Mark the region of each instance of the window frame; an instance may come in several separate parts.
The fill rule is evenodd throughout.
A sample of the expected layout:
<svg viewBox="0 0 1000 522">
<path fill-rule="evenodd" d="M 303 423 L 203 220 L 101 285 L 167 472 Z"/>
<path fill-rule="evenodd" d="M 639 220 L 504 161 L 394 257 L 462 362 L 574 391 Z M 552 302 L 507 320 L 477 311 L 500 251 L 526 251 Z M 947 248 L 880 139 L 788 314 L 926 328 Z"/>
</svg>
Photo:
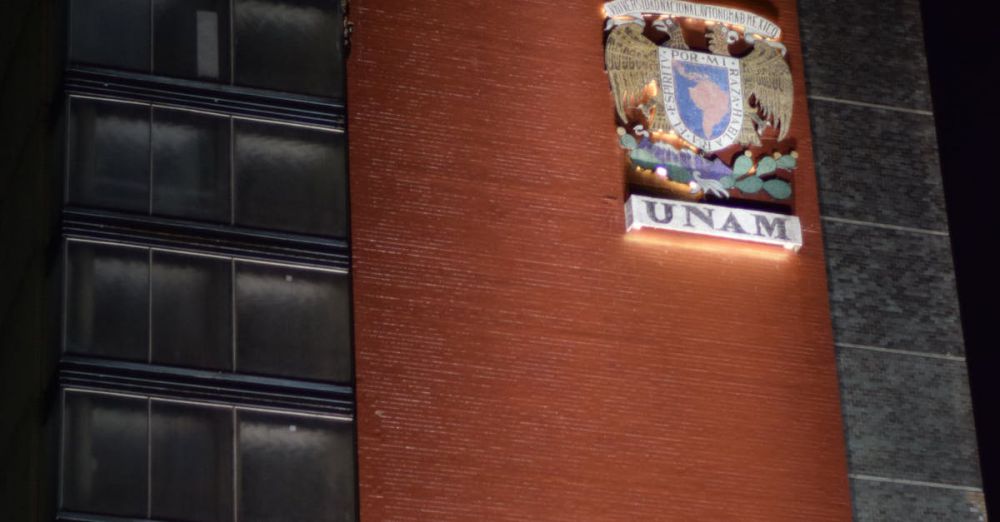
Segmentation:
<svg viewBox="0 0 1000 522">
<path fill-rule="evenodd" d="M 350 241 L 350 196 L 348 140 L 346 116 L 346 63 L 350 45 L 342 41 L 342 98 L 329 98 L 233 85 L 236 75 L 230 72 L 228 84 L 179 78 L 72 63 L 72 21 L 66 26 L 66 60 L 61 97 L 65 113 L 59 147 L 62 176 L 59 223 L 60 259 L 58 361 L 58 468 L 56 521 L 121 522 L 122 517 L 72 512 L 63 510 L 64 442 L 66 434 L 64 401 L 67 390 L 146 397 L 148 404 L 157 399 L 193 404 L 208 404 L 238 409 L 274 411 L 350 422 L 353 442 L 354 519 L 360 518 L 357 445 L 353 292 Z M 280 377 L 216 371 L 94 357 L 66 352 L 68 292 L 68 242 L 84 241 L 214 256 L 298 268 L 310 268 L 347 274 L 347 287 L 351 377 L 348 384 Z M 151 112 L 160 107 L 215 114 L 229 117 L 308 127 L 343 134 L 344 180 L 346 234 L 341 239 L 86 207 L 67 203 L 70 174 L 70 101 L 73 96 L 148 104 Z M 234 67 L 236 32 L 231 25 L 235 0 L 229 0 L 229 64 Z M 349 32 L 347 1 L 335 1 L 345 25 L 344 36 Z M 149 30 L 151 61 L 155 55 L 153 30 Z M 72 13 L 74 0 L 67 0 L 67 16 Z M 233 502 L 234 520 L 238 519 L 239 505 Z M 154 1 L 148 0 L 152 25 Z M 147 496 L 147 508 L 153 500 Z"/>
</svg>

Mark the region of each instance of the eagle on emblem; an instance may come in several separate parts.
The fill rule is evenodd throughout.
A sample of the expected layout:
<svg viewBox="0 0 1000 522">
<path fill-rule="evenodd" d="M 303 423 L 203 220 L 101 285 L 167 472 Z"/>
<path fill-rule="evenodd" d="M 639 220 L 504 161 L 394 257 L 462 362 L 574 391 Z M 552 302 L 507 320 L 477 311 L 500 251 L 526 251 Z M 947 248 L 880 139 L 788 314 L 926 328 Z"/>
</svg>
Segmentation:
<svg viewBox="0 0 1000 522">
<path fill-rule="evenodd" d="M 742 57 L 732 57 L 729 47 L 741 37 L 735 32 L 719 22 L 709 26 L 706 36 L 711 54 L 697 52 L 702 56 L 720 56 L 738 60 L 738 71 L 729 78 L 740 83 L 723 91 L 713 84 L 700 91 L 716 95 L 714 99 L 702 95 L 702 99 L 717 100 L 723 95 L 726 106 L 731 101 L 736 108 L 722 110 L 731 116 L 738 115 L 742 120 L 737 131 L 734 126 L 730 140 L 743 146 L 761 146 L 760 137 L 768 126 L 777 129 L 779 142 L 785 138 L 789 130 L 793 105 L 793 82 L 791 72 L 784 56 L 784 47 L 777 43 L 745 36 L 745 41 L 752 46 Z M 680 80 L 695 78 L 706 79 L 706 75 L 686 72 L 698 64 L 674 61 L 674 73 L 661 71 L 663 48 L 689 50 L 680 26 L 670 19 L 661 19 L 653 24 L 654 28 L 666 33 L 669 38 L 660 47 L 644 35 L 645 21 L 638 17 L 612 27 L 605 46 L 605 63 L 614 96 L 617 115 L 626 124 L 639 110 L 649 131 L 671 132 L 679 129 L 674 129 L 663 98 L 673 100 L 675 93 L 664 91 L 664 74 L 680 74 Z M 696 97 L 700 92 L 692 90 L 687 102 L 689 107 L 695 104 L 708 116 L 706 103 L 714 103 L 713 108 L 718 109 L 718 101 L 704 102 Z M 742 97 L 742 113 L 738 109 L 740 99 L 729 100 L 729 96 Z M 701 135 L 712 132 L 707 122 Z M 677 88 L 667 84 L 668 91 Z"/>
</svg>

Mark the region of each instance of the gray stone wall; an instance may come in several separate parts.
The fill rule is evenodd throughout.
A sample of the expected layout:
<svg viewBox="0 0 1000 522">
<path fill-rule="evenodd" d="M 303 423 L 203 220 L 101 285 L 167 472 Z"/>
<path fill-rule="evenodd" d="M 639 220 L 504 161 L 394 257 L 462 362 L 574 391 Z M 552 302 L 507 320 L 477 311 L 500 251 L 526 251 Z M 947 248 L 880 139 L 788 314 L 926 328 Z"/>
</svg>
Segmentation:
<svg viewBox="0 0 1000 522">
<path fill-rule="evenodd" d="M 55 219 L 52 212 L 57 194 L 51 181 L 53 114 L 52 110 L 57 72 L 51 31 L 55 18 L 53 4 L 47 0 L 4 0 L 0 6 L 0 408 L 0 520 L 9 521 L 51 520 L 54 503 L 51 474 L 53 422 L 51 416 L 51 397 L 53 353 L 50 334 L 54 327 L 50 300 L 54 260 L 51 230 Z"/>
<path fill-rule="evenodd" d="M 982 521 L 985 516 L 975 437 L 925 55 L 919 0 L 798 0 L 830 285 L 830 298 L 841 385 L 842 403 L 856 521 Z"/>
</svg>

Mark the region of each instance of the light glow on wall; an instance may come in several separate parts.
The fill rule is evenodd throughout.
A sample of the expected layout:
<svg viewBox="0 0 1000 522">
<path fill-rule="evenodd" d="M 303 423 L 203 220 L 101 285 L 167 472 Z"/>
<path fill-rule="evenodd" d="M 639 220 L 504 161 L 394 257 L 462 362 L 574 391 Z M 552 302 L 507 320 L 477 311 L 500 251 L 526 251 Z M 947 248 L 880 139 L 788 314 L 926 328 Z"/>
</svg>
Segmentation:
<svg viewBox="0 0 1000 522">
<path fill-rule="evenodd" d="M 773 262 L 787 262 L 797 256 L 792 250 L 773 246 L 686 234 L 672 233 L 649 229 L 639 229 L 632 231 L 624 236 L 624 241 L 629 244 L 654 248 L 660 252 L 668 252 L 672 249 L 695 252 L 723 258 L 730 257 L 743 259 L 747 258 Z"/>
</svg>

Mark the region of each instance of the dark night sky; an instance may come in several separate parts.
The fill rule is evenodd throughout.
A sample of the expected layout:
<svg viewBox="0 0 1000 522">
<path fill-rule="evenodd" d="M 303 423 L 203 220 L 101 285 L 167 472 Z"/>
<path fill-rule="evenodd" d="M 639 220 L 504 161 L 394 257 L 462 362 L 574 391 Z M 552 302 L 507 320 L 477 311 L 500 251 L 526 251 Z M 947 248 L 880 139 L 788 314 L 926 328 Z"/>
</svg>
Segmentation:
<svg viewBox="0 0 1000 522">
<path fill-rule="evenodd" d="M 923 0 L 922 5 L 934 107 L 964 333 L 988 509 L 993 518 L 1000 517 L 1000 364 L 1000 343 L 997 339 L 1000 310 L 996 298 L 1000 292 L 1000 194 L 997 190 L 1000 162 L 1000 48 L 1000 6 L 992 3 L 962 4 L 937 0 Z"/>
</svg>

